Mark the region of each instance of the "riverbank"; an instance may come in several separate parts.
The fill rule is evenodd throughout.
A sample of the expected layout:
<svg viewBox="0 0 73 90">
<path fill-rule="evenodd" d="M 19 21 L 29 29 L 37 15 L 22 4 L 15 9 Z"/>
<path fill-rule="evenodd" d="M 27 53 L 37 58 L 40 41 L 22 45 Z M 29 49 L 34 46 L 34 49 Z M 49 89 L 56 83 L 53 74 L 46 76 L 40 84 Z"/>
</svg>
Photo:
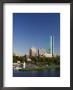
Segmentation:
<svg viewBox="0 0 73 90">
<path fill-rule="evenodd" d="M 60 65 L 51 65 L 49 66 L 39 66 L 35 68 L 22 68 L 18 70 L 21 71 L 42 71 L 50 69 L 55 69 L 55 68 L 59 70 L 60 70 Z"/>
</svg>

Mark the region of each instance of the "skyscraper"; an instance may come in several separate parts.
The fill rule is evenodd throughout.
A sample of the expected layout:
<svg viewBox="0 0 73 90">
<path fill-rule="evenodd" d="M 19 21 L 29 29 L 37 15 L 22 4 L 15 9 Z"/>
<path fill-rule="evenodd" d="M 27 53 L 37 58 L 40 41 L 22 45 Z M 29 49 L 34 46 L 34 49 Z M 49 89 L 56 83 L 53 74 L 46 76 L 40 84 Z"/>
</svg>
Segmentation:
<svg viewBox="0 0 73 90">
<path fill-rule="evenodd" d="M 46 52 L 44 48 L 40 48 L 38 51 L 39 55 L 38 53 L 39 56 L 44 56 L 45 52 Z"/>
<path fill-rule="evenodd" d="M 51 53 L 53 57 L 54 54 L 54 36 L 50 36 L 50 55 Z"/>
<path fill-rule="evenodd" d="M 29 52 L 30 56 L 36 56 L 36 48 L 34 48 L 32 47 Z"/>
</svg>

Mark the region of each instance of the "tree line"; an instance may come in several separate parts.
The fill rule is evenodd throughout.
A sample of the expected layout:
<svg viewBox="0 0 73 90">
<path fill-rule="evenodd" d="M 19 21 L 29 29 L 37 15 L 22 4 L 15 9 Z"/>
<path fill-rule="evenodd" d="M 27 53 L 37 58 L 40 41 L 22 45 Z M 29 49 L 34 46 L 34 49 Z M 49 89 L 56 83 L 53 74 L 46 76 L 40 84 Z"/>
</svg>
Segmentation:
<svg viewBox="0 0 73 90">
<path fill-rule="evenodd" d="M 31 61 L 28 61 L 27 59 L 27 55 L 21 56 L 17 56 L 13 55 L 13 63 L 17 63 L 15 62 L 20 61 L 22 64 L 23 62 L 30 63 L 39 65 L 43 64 L 42 65 L 46 64 L 51 65 L 51 64 L 60 65 L 60 56 L 56 55 L 58 56 L 53 57 L 49 58 L 51 57 L 47 57 L 43 56 L 42 57 L 38 56 L 32 57 L 34 56 L 30 57 Z"/>
</svg>

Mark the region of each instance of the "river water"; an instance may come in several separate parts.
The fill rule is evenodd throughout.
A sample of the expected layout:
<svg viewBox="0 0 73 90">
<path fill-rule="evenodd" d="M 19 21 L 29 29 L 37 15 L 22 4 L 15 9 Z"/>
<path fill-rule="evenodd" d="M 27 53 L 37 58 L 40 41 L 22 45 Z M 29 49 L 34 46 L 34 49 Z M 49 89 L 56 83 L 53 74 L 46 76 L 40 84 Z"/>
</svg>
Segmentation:
<svg viewBox="0 0 73 90">
<path fill-rule="evenodd" d="M 56 69 L 50 69 L 42 71 L 23 71 L 13 70 L 13 77 L 60 77 L 60 70 L 55 68 Z"/>
</svg>

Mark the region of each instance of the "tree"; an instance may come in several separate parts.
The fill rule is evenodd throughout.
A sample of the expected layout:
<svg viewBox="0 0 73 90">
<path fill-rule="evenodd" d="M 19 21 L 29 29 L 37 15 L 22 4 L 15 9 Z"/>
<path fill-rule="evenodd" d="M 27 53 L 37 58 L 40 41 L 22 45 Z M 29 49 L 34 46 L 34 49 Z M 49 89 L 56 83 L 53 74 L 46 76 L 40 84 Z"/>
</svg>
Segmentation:
<svg viewBox="0 0 73 90">
<path fill-rule="evenodd" d="M 27 61 L 27 57 L 26 53 L 24 57 L 25 61 L 26 63 Z"/>
</svg>

